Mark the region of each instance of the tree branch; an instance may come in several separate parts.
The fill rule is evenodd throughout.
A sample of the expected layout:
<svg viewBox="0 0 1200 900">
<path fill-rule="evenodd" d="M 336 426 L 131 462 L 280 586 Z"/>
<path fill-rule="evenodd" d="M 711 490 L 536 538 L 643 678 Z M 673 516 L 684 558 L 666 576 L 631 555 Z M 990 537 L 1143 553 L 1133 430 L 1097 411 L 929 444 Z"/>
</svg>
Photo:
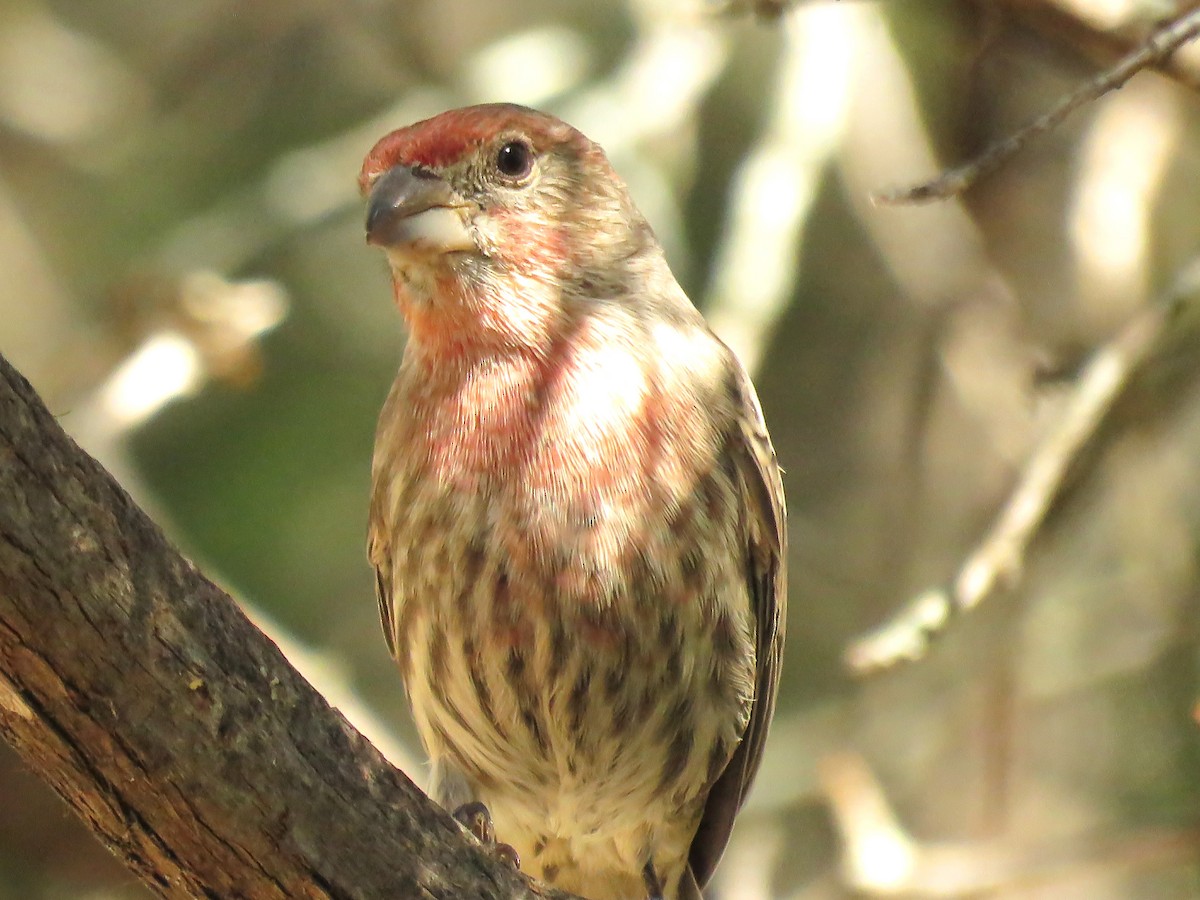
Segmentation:
<svg viewBox="0 0 1200 900">
<path fill-rule="evenodd" d="M 1006 137 L 991 144 L 973 159 L 949 169 L 932 179 L 910 186 L 877 192 L 872 199 L 879 204 L 896 205 L 941 200 L 964 193 L 982 177 L 993 172 L 1022 150 L 1030 141 L 1054 129 L 1072 113 L 1107 93 L 1120 88 L 1137 73 L 1168 58 L 1184 45 L 1200 35 L 1200 10 L 1193 9 L 1178 16 L 1146 38 L 1145 42 L 1110 68 L 1082 84 L 1049 110 Z"/>
<path fill-rule="evenodd" d="M 1106 67 L 1142 46 L 1162 24 L 1163 20 L 1199 7 L 1197 0 L 1175 0 L 1169 5 L 1149 2 L 1129 3 L 1117 8 L 1112 4 L 1072 0 L 975 0 L 975 6 L 990 13 L 1003 9 L 1050 41 L 1069 47 Z M 1152 62 L 1149 66 L 1191 90 L 1200 90 L 1200 53 L 1181 48 L 1181 51 Z"/>
<path fill-rule="evenodd" d="M 566 898 L 538 887 L 481 848 L 325 702 L 227 596 L 184 558 L 108 474 L 65 435 L 22 376 L 0 355 L 0 732 L 126 864 L 163 897 Z"/>
<path fill-rule="evenodd" d="M 1111 340 L 1096 350 L 1081 371 L 1061 415 L 1040 441 L 1025 463 L 1013 489 L 984 538 L 968 556 L 949 585 L 927 589 L 911 600 L 889 621 L 851 643 L 844 654 L 848 667 L 860 675 L 923 657 L 933 639 L 947 627 L 953 616 L 974 609 L 1002 585 L 1014 583 L 1022 568 L 1028 550 L 1066 486 L 1067 477 L 1087 447 L 1092 445 L 1117 400 L 1168 339 L 1186 331 L 1194 335 L 1196 306 L 1200 301 L 1200 258 L 1181 268 L 1170 288 L 1133 316 Z"/>
</svg>

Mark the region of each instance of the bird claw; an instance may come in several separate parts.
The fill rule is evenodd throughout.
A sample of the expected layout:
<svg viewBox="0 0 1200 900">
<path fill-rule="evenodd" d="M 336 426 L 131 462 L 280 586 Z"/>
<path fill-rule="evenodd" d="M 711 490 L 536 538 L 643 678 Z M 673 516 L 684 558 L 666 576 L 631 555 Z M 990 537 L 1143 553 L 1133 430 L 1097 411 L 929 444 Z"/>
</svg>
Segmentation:
<svg viewBox="0 0 1200 900">
<path fill-rule="evenodd" d="M 514 868 L 520 869 L 519 855 L 511 845 L 497 842 L 492 818 L 485 804 L 476 800 L 459 806 L 452 814 L 457 821 L 497 858 L 509 864 Z"/>
<path fill-rule="evenodd" d="M 520 870 L 520 859 L 516 850 L 510 845 L 498 842 L 491 845 L 491 849 L 495 856 L 502 861 L 508 863 L 512 868 Z"/>
<path fill-rule="evenodd" d="M 485 845 L 495 844 L 494 827 L 490 813 L 485 804 L 476 801 L 466 803 L 458 807 L 453 813 L 453 817 L 478 840 Z"/>
</svg>

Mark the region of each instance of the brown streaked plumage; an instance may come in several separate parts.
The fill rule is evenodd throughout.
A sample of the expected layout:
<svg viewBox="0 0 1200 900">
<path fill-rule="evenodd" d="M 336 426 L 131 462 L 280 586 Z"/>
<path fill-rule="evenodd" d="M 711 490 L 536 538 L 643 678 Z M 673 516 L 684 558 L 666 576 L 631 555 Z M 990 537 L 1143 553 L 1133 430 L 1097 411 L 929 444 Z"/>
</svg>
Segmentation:
<svg viewBox="0 0 1200 900">
<path fill-rule="evenodd" d="M 666 899 L 697 897 L 716 866 L 757 767 L 773 708 L 783 638 L 785 527 L 781 478 L 752 385 L 732 353 L 714 337 L 670 274 L 657 241 L 598 146 L 558 119 L 517 106 L 491 105 L 452 111 L 389 134 L 367 156 L 359 183 L 369 197 L 368 239 L 386 250 L 410 339 L 395 383 L 381 414 L 373 466 L 369 543 L 387 642 L 401 669 L 419 730 L 433 763 L 433 792 L 448 807 L 481 800 L 492 813 L 498 839 L 515 847 L 527 872 L 595 900 L 643 896 L 656 879 Z"/>
</svg>

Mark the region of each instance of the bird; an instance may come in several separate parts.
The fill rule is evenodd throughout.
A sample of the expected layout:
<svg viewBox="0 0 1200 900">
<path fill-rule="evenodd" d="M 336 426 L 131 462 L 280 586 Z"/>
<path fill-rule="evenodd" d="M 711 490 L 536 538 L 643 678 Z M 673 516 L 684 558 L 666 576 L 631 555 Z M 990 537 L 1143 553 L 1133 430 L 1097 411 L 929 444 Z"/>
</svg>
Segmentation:
<svg viewBox="0 0 1200 900">
<path fill-rule="evenodd" d="M 372 460 L 367 542 L 387 645 L 400 670 L 417 730 L 430 760 L 430 793 L 447 810 L 485 809 L 496 840 L 513 849 L 527 875 L 593 900 L 695 900 L 712 876 L 760 763 L 775 703 L 785 629 L 786 523 L 782 476 L 750 378 L 732 351 L 716 337 L 673 276 L 658 240 L 599 145 L 553 115 L 512 104 L 484 104 L 444 112 L 384 135 L 366 155 L 358 180 L 366 205 L 366 242 L 384 252 L 407 337 L 399 369 L 380 413 Z"/>
</svg>

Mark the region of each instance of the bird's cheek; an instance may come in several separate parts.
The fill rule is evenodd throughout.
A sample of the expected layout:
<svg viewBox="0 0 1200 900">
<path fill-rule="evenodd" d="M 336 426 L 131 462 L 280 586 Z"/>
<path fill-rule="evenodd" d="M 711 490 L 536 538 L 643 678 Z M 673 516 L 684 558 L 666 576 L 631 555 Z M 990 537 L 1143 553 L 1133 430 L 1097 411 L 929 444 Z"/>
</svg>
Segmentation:
<svg viewBox="0 0 1200 900">
<path fill-rule="evenodd" d="M 475 216 L 472 223 L 474 227 L 476 241 L 483 256 L 492 257 L 498 256 L 505 243 L 506 228 L 502 218 L 490 213 L 482 212 Z"/>
<path fill-rule="evenodd" d="M 480 248 L 484 255 L 505 263 L 516 270 L 531 273 L 554 271 L 564 258 L 565 242 L 561 229 L 538 217 L 507 210 L 481 214 L 474 219 Z"/>
</svg>

